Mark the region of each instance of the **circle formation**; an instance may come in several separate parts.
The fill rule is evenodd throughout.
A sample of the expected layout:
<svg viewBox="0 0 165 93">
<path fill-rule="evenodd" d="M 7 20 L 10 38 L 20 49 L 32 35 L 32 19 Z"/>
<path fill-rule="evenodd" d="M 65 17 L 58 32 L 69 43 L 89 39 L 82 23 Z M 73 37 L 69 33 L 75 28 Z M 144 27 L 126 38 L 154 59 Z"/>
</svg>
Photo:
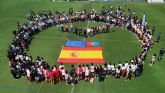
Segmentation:
<svg viewBox="0 0 165 93">
<path fill-rule="evenodd" d="M 99 81 L 103 81 L 106 76 L 115 76 L 116 79 L 118 79 L 122 76 L 129 80 L 142 74 L 144 61 L 146 57 L 148 51 L 151 47 L 153 43 L 152 38 L 152 32 L 141 18 L 135 16 L 134 11 L 129 11 L 129 15 L 125 15 L 123 10 L 119 6 L 114 13 L 112 8 L 109 8 L 109 11 L 103 11 L 100 13 L 93 9 L 92 12 L 88 12 L 85 10 L 74 13 L 72 9 L 70 9 L 68 14 L 64 12 L 57 12 L 54 14 L 50 11 L 42 11 L 37 14 L 36 15 L 33 11 L 29 11 L 26 17 L 30 22 L 22 25 L 17 22 L 17 30 L 13 31 L 14 37 L 13 42 L 9 46 L 8 55 L 9 61 L 11 72 L 14 78 L 18 79 L 24 76 L 30 81 L 35 81 L 40 82 L 46 80 L 52 84 L 56 83 L 60 81 L 66 81 L 67 84 L 76 84 L 80 80 L 84 79 L 87 81 L 93 82 L 95 80 L 95 76 L 99 78 Z M 77 67 L 71 64 L 71 70 L 68 72 L 63 64 L 60 64 L 58 68 L 56 65 L 50 67 L 49 65 L 42 57 L 38 57 L 34 62 L 32 56 L 27 55 L 27 51 L 29 50 L 29 46 L 33 37 L 38 33 L 52 26 L 57 26 L 58 30 L 62 32 L 68 32 L 87 37 L 91 37 L 97 34 L 99 34 L 113 30 L 114 27 L 119 27 L 122 29 L 126 29 L 133 33 L 141 42 L 142 51 L 141 51 L 140 55 L 136 56 L 132 59 L 123 63 L 123 64 L 119 62 L 119 64 L 106 63 L 103 65 L 98 65 L 94 66 L 93 64 L 84 66 L 85 65 L 80 65 Z M 83 29 L 75 27 L 75 29 L 72 25 L 68 25 L 68 23 L 79 22 L 85 22 L 87 21 L 101 22 L 105 23 L 101 26 L 92 27 L 88 27 Z M 75 57 L 80 56 L 75 51 L 70 55 Z"/>
</svg>

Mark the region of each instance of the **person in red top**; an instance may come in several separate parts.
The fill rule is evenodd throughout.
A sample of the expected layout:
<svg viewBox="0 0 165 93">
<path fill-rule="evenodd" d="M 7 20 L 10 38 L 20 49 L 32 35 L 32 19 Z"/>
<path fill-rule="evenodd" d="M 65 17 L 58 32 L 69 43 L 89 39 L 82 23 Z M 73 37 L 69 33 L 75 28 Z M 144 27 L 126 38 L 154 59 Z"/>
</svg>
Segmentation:
<svg viewBox="0 0 165 93">
<path fill-rule="evenodd" d="M 50 76 L 50 71 L 51 70 L 47 69 L 45 71 L 45 78 L 47 82 L 49 82 Z"/>
<path fill-rule="evenodd" d="M 14 63 L 13 59 L 9 61 L 9 67 L 11 68 L 14 64 Z"/>
<path fill-rule="evenodd" d="M 54 72 L 55 77 L 55 81 L 56 83 L 60 81 L 61 79 L 61 73 L 60 69 L 56 68 L 56 70 Z"/>
<path fill-rule="evenodd" d="M 65 31 L 68 32 L 68 24 L 66 24 L 65 27 Z"/>
<path fill-rule="evenodd" d="M 52 71 L 50 71 L 50 75 L 49 73 L 50 77 L 49 82 L 52 84 L 54 84 L 54 72 Z"/>
<path fill-rule="evenodd" d="M 119 22 L 119 27 L 122 28 L 123 23 L 121 18 Z"/>
<path fill-rule="evenodd" d="M 82 79 L 82 75 L 83 69 L 80 64 L 77 69 L 78 79 L 81 80 Z"/>
<path fill-rule="evenodd" d="M 127 68 L 124 63 L 121 68 L 121 73 L 124 78 L 126 75 L 126 70 Z"/>
</svg>

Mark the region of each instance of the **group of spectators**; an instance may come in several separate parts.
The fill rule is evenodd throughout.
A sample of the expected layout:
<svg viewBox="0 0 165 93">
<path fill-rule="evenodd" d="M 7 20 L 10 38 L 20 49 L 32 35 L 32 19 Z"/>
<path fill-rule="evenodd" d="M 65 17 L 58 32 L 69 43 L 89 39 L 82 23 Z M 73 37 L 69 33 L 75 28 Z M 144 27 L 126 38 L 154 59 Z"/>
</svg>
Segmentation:
<svg viewBox="0 0 165 93">
<path fill-rule="evenodd" d="M 114 26 L 115 25 L 111 24 L 106 23 L 106 24 L 96 26 L 86 27 L 80 27 L 74 26 L 71 24 L 63 24 L 57 25 L 57 27 L 58 31 L 62 32 L 75 33 L 76 35 L 83 36 L 86 38 L 88 37 L 92 37 L 96 35 L 99 35 L 101 33 L 107 33 L 111 30 L 114 31 Z"/>
<path fill-rule="evenodd" d="M 35 81 L 40 82 L 46 80 L 52 84 L 54 84 L 60 81 L 64 81 L 68 84 L 77 84 L 79 80 L 85 79 L 87 81 L 94 82 L 98 78 L 99 81 L 104 81 L 104 78 L 110 76 L 115 76 L 116 79 L 119 79 L 121 77 L 126 77 L 126 80 L 129 80 L 142 74 L 143 70 L 143 66 L 145 58 L 146 58 L 147 52 L 151 47 L 153 43 L 152 38 L 153 30 L 150 30 L 146 22 L 142 30 L 142 19 L 136 16 L 136 12 L 129 7 L 128 10 L 128 15 L 125 15 L 126 7 L 122 9 L 122 6 L 118 6 L 116 11 L 113 6 L 109 7 L 103 7 L 101 13 L 97 12 L 94 8 L 91 12 L 87 12 L 87 10 L 78 11 L 74 13 L 72 8 L 70 9 L 68 14 L 64 12 L 58 12 L 58 11 L 54 14 L 50 11 L 42 11 L 37 14 L 36 15 L 33 11 L 29 11 L 26 17 L 30 22 L 28 23 L 21 24 L 17 21 L 17 30 L 13 31 L 14 37 L 13 41 L 9 46 L 7 57 L 9 58 L 9 64 L 12 74 L 15 79 L 18 79 L 24 76 L 30 81 Z M 127 29 L 134 34 L 141 40 L 141 44 L 142 50 L 139 56 L 134 57 L 130 60 L 123 63 L 119 62 L 119 64 L 106 63 L 103 65 L 93 65 L 95 64 L 87 65 L 71 65 L 71 70 L 66 70 L 65 66 L 61 63 L 59 67 L 55 65 L 51 67 L 48 64 L 42 57 L 38 57 L 35 61 L 32 56 L 27 55 L 28 47 L 32 40 L 34 35 L 40 32 L 49 27 L 58 26 L 59 31 L 74 31 L 72 32 L 78 34 L 81 32 L 76 30 L 76 26 L 73 30 L 65 29 L 69 27 L 59 26 L 62 24 L 66 24 L 76 22 L 84 22 L 89 21 L 101 22 L 105 23 L 104 27 L 94 27 L 92 32 L 91 28 L 86 28 L 84 32 L 87 33 L 93 33 L 94 29 L 98 34 L 97 30 L 102 31 L 106 31 L 110 30 L 109 26 L 112 25 L 125 29 Z M 83 35 L 87 37 L 87 34 L 83 34 Z M 109 28 L 108 29 L 103 28 Z"/>
</svg>

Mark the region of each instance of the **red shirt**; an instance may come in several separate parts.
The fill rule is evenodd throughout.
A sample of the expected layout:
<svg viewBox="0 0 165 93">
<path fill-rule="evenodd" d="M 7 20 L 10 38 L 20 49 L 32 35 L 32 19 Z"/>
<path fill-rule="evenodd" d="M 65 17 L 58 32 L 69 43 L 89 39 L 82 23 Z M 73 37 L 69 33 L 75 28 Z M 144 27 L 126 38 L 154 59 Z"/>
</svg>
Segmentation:
<svg viewBox="0 0 165 93">
<path fill-rule="evenodd" d="M 54 77 L 54 73 L 52 72 L 50 72 L 50 79 L 53 79 Z"/>
<path fill-rule="evenodd" d="M 50 74 L 49 70 L 46 70 L 45 75 L 47 78 L 48 76 L 49 78 Z"/>
<path fill-rule="evenodd" d="M 12 61 L 9 61 L 9 65 L 12 66 L 14 65 L 14 61 L 10 60 Z"/>
<path fill-rule="evenodd" d="M 57 68 L 54 72 L 55 77 L 56 76 L 60 76 L 61 75 L 61 71 L 58 69 Z"/>
<path fill-rule="evenodd" d="M 83 68 L 81 67 L 79 67 L 77 72 L 78 74 L 82 74 Z"/>
</svg>

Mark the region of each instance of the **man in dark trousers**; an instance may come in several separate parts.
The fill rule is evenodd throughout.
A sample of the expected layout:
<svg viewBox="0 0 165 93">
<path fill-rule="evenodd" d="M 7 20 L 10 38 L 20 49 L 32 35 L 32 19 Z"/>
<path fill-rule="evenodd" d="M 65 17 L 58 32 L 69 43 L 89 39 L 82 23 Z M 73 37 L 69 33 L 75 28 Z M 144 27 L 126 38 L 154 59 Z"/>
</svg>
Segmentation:
<svg viewBox="0 0 165 93">
<path fill-rule="evenodd" d="M 99 82 L 103 82 L 104 80 L 104 71 L 101 65 L 100 64 L 99 69 L 98 76 Z"/>
<path fill-rule="evenodd" d="M 163 59 L 163 54 L 165 53 L 165 49 L 163 47 L 159 52 L 158 62 L 159 61 Z"/>
</svg>

